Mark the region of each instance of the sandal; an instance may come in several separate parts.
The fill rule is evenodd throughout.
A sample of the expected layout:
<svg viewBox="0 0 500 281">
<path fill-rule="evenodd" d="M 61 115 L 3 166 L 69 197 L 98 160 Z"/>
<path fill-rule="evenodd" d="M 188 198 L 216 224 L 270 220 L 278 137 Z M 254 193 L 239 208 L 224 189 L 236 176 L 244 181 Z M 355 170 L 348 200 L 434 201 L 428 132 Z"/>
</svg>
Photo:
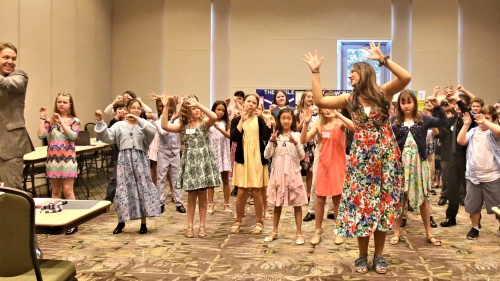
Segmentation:
<svg viewBox="0 0 500 281">
<path fill-rule="evenodd" d="M 194 238 L 194 234 L 193 229 L 192 227 L 188 227 L 185 234 L 185 237 L 190 238 Z"/>
<path fill-rule="evenodd" d="M 241 222 L 235 222 L 231 228 L 230 229 L 230 233 L 235 234 L 239 233 L 240 232 Z"/>
<path fill-rule="evenodd" d="M 215 204 L 207 204 L 207 215 L 212 215 L 215 211 Z"/>
<path fill-rule="evenodd" d="M 367 256 L 360 256 L 355 262 L 355 267 L 356 272 L 364 274 L 368 272 L 368 260 Z"/>
<path fill-rule="evenodd" d="M 442 244 L 441 240 L 438 239 L 434 236 L 432 236 L 427 239 L 428 243 L 429 243 L 434 246 L 442 246 Z"/>
<path fill-rule="evenodd" d="M 198 237 L 201 238 L 205 238 L 207 237 L 207 233 L 206 232 L 205 227 L 201 227 L 200 225 Z"/>
<path fill-rule="evenodd" d="M 296 237 L 295 244 L 298 245 L 303 245 L 305 242 L 304 235 L 302 234 L 297 234 Z"/>
<path fill-rule="evenodd" d="M 390 245 L 394 245 L 398 244 L 401 240 L 399 235 L 394 235 L 389 241 Z"/>
<path fill-rule="evenodd" d="M 271 242 L 277 239 L 278 233 L 276 232 L 274 232 L 270 235 L 265 237 L 264 242 Z"/>
<path fill-rule="evenodd" d="M 261 223 L 256 223 L 252 232 L 254 234 L 261 234 L 263 231 L 263 224 Z"/>
<path fill-rule="evenodd" d="M 224 208 L 224 214 L 231 215 L 233 213 L 229 206 L 229 204 L 223 204 Z"/>
<path fill-rule="evenodd" d="M 388 268 L 387 267 L 387 263 L 383 256 L 374 256 L 373 263 L 373 267 L 376 273 L 383 274 L 387 273 Z"/>
</svg>

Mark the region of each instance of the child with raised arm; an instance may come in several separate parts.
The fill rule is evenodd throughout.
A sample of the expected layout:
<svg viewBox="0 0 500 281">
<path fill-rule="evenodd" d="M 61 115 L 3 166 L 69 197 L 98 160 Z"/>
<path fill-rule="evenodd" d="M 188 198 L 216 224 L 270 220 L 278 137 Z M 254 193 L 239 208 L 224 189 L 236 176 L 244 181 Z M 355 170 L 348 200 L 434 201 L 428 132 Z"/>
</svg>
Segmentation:
<svg viewBox="0 0 500 281">
<path fill-rule="evenodd" d="M 305 112 L 304 117 L 304 125 L 301 131 L 301 143 L 306 143 L 317 136 L 318 142 L 318 162 L 314 169 L 316 202 L 315 207 L 315 233 L 310 242 L 313 245 L 319 244 L 321 240 L 321 236 L 323 232 L 322 225 L 325 205 L 327 197 L 332 197 L 332 201 L 334 208 L 334 215 L 338 218 L 338 211 L 341 193 L 346 172 L 345 139 L 345 129 L 354 130 L 354 126 L 352 122 L 334 109 L 326 109 L 320 108 L 319 113 L 319 121 L 314 124 L 312 128 L 308 132 L 308 127 L 312 117 L 312 112 L 310 109 Z M 343 236 L 336 236 L 334 242 L 338 245 L 344 242 Z"/>
<path fill-rule="evenodd" d="M 304 60 L 308 65 L 312 73 L 312 87 L 314 103 L 319 107 L 328 108 L 344 108 L 348 109 L 355 127 L 354 137 L 349 157 L 345 181 L 340 204 L 335 233 L 347 237 L 357 237 L 359 252 L 359 257 L 355 262 L 355 270 L 359 273 L 368 273 L 368 248 L 370 236 L 374 235 L 375 253 L 373 260 L 373 268 L 377 273 L 384 274 L 388 271 L 387 263 L 383 256 L 383 250 L 385 243 L 387 231 L 391 230 L 401 211 L 403 171 L 400 161 L 400 153 L 390 125 L 389 114 L 390 102 L 394 94 L 402 90 L 411 81 L 411 75 L 407 71 L 383 54 L 379 45 L 370 42 L 370 48 L 365 48 L 369 53 L 368 59 L 378 61 L 380 65 L 388 68 L 395 77 L 392 81 L 380 86 L 376 84 L 376 72 L 370 64 L 363 62 L 354 63 L 348 77 L 353 88 L 352 93 L 331 97 L 323 97 L 320 79 L 320 67 L 324 58 L 319 56 L 317 51 L 305 54 Z"/>
<path fill-rule="evenodd" d="M 444 97 L 437 98 L 434 96 L 428 98 L 429 102 L 433 105 L 433 114 L 438 118 L 419 113 L 416 95 L 410 90 L 404 90 L 399 94 L 396 110 L 396 116 L 391 118 L 392 128 L 402 154 L 401 159 L 404 171 L 404 197 L 409 199 L 409 205 L 415 209 L 419 207 L 426 234 L 426 239 L 432 246 L 442 246 L 441 241 L 432 234 L 431 228 L 429 196 L 432 185 L 432 179 L 426 151 L 426 139 L 428 129 L 445 126 L 448 121 L 445 113 L 440 104 Z M 394 245 L 400 242 L 400 227 L 402 219 L 402 214 L 395 225 L 394 235 L 390 240 L 390 244 Z"/>
<path fill-rule="evenodd" d="M 48 144 L 47 151 L 46 174 L 50 181 L 52 192 L 52 198 L 61 198 L 61 191 L 66 199 L 75 199 L 73 187 L 74 179 L 77 178 L 77 163 L 75 146 L 74 142 L 78 135 L 80 128 L 80 122 L 76 115 L 72 97 L 69 93 L 63 92 L 57 95 L 54 106 L 54 115 L 47 121 L 47 111 L 45 107 L 40 108 L 40 119 L 38 131 L 38 137 L 41 139 L 47 138 Z"/>
<path fill-rule="evenodd" d="M 156 130 L 155 126 L 149 122 L 139 117 L 142 110 L 141 104 L 138 100 L 132 99 L 127 104 L 127 113 L 125 121 L 115 123 L 110 129 L 103 120 L 102 112 L 98 109 L 95 113 L 97 124 L 96 122 L 95 130 L 99 139 L 108 144 L 116 144 L 119 150 L 116 173 L 117 177 L 116 181 L 117 185 L 114 201 L 116 208 L 119 223 L 112 234 L 120 234 L 125 226 L 125 222 L 130 220 L 141 219 L 140 234 L 146 234 L 148 231 L 146 224 L 146 217 L 156 217 L 161 215 L 158 193 L 154 184 L 151 179 L 149 160 L 147 154 L 149 146 L 155 136 Z"/>
<path fill-rule="evenodd" d="M 469 113 L 464 113 L 463 118 L 464 124 L 457 137 L 457 143 L 463 146 L 467 145 L 467 155 L 466 182 L 467 194 L 465 200 L 465 211 L 470 214 L 472 229 L 466 234 L 467 239 L 476 239 L 479 235 L 479 224 L 481 216 L 481 210 L 484 202 L 487 214 L 494 214 L 492 207 L 500 205 L 500 127 L 498 124 L 498 114 L 493 106 L 486 105 L 474 117 L 478 126 L 470 129 L 472 121 Z M 496 215 L 496 217 L 500 224 L 500 216 Z M 500 235 L 500 227 L 499 225 L 498 232 Z"/>
<path fill-rule="evenodd" d="M 217 122 L 217 115 L 198 102 L 197 96 L 190 96 L 183 101 L 179 116 L 179 123 L 172 124 L 164 114 L 161 119 L 162 129 L 172 132 L 180 133 L 182 146 L 184 150 L 182 151 L 180 167 L 176 188 L 184 190 L 188 192 L 187 213 L 188 226 L 185 235 L 188 238 L 194 238 L 193 225 L 197 198 L 198 202 L 200 222 L 198 237 L 203 238 L 207 237 L 205 226 L 207 211 L 207 188 L 212 187 L 219 186 L 221 182 L 221 178 L 209 141 L 209 129 Z M 163 97 L 164 108 L 167 104 L 170 98 L 166 93 Z"/>
<path fill-rule="evenodd" d="M 214 103 L 211 110 L 217 115 L 217 121 L 210 129 L 210 144 L 216 160 L 223 183 L 224 209 L 224 213 L 229 215 L 232 214 L 229 204 L 230 187 L 229 180 L 229 174 L 232 170 L 231 166 L 229 134 L 230 128 L 227 107 L 224 101 L 219 100 Z M 214 188 L 210 187 L 208 190 L 208 205 L 207 214 L 211 215 L 215 212 L 214 195 Z"/>
<path fill-rule="evenodd" d="M 303 245 L 305 241 L 301 230 L 302 218 L 302 205 L 307 204 L 307 194 L 302 180 L 300 162 L 305 156 L 303 148 L 299 141 L 300 136 L 296 129 L 296 123 L 293 110 L 286 108 L 281 110 L 278 114 L 276 122 L 276 129 L 273 133 L 265 149 L 264 156 L 266 159 L 273 158 L 269 183 L 267 191 L 268 203 L 274 207 L 273 228 L 272 234 L 266 237 L 263 241 L 268 242 L 274 241 L 278 235 L 278 229 L 282 207 L 293 206 L 296 225 L 297 228 L 296 233 L 295 245 Z"/>
</svg>

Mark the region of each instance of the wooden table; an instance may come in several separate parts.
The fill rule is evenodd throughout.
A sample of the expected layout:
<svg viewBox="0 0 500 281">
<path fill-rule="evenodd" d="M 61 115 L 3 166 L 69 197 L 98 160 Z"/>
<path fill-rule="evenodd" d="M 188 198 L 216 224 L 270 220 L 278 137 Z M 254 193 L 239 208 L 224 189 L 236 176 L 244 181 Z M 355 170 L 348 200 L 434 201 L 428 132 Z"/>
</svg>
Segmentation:
<svg viewBox="0 0 500 281">
<path fill-rule="evenodd" d="M 45 213 L 45 211 L 40 211 L 40 208 L 35 209 L 35 232 L 38 234 L 51 234 L 55 235 L 64 233 L 68 230 L 84 223 L 98 216 L 107 212 L 111 203 L 110 201 L 102 200 L 68 200 L 67 204 L 63 205 L 63 209 L 61 212 L 49 213 Z M 50 200 L 50 198 L 39 198 L 37 201 L 45 199 L 46 200 Z"/>
<path fill-rule="evenodd" d="M 26 185 L 29 177 L 31 181 L 31 191 L 34 197 L 38 197 L 35 190 L 35 175 L 41 171 L 36 171 L 35 166 L 37 164 L 45 162 L 47 157 L 47 146 L 41 146 L 39 147 L 35 147 L 35 150 L 23 156 L 24 162 L 25 167 L 23 172 L 24 176 L 23 184 L 23 188 L 26 192 L 28 190 Z M 109 146 L 109 144 L 98 142 L 94 138 L 91 142 L 91 145 L 85 146 L 76 146 L 75 149 L 77 158 L 85 153 L 90 153 L 96 151 L 101 150 Z M 79 161 L 79 178 L 82 178 L 80 172 L 81 174 L 81 158 Z M 89 195 L 89 191 L 87 186 L 85 182 L 83 182 L 87 189 L 87 198 Z M 49 192 L 49 188 L 47 188 L 48 196 L 50 196 Z"/>
</svg>

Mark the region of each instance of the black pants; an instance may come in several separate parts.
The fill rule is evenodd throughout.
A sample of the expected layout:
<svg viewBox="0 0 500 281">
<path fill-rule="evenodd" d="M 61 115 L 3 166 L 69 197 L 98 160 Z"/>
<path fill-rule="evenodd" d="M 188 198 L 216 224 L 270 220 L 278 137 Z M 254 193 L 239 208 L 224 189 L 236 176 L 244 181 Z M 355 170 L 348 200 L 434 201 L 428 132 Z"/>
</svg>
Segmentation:
<svg viewBox="0 0 500 281">
<path fill-rule="evenodd" d="M 453 155 L 447 165 L 445 174 L 446 188 L 446 195 L 449 201 L 448 206 L 446 210 L 446 217 L 450 219 L 455 219 L 459 209 L 460 198 L 461 192 L 461 186 L 465 187 L 465 183 L 466 161 L 465 153 L 461 153 Z"/>
</svg>

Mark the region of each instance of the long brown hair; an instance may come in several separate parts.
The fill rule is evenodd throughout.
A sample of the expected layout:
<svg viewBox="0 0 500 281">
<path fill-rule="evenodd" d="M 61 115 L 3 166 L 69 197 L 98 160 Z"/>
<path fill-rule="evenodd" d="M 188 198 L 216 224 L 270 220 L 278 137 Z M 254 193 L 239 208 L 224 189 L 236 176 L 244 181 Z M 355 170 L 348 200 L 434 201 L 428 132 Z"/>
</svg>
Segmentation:
<svg viewBox="0 0 500 281">
<path fill-rule="evenodd" d="M 389 111 L 390 103 L 380 91 L 380 87 L 378 85 L 376 81 L 376 73 L 372 65 L 368 63 L 364 62 L 359 62 L 352 65 L 352 70 L 358 73 L 360 78 L 358 83 L 354 86 L 353 91 L 353 97 L 352 102 L 355 109 L 362 107 L 362 106 L 358 99 L 361 97 L 367 102 L 371 105 L 379 108 L 383 116 L 387 118 L 389 115 Z"/>
<path fill-rule="evenodd" d="M 420 125 L 424 122 L 423 121 L 422 115 L 418 110 L 418 104 L 417 99 L 413 91 L 406 89 L 408 90 L 403 90 L 400 94 L 397 101 L 396 111 L 396 115 L 395 124 L 399 126 L 403 124 L 405 119 L 403 111 L 401 107 L 400 102 L 403 100 L 412 100 L 414 104 L 414 107 L 412 111 L 412 115 L 414 119 L 414 122 Z"/>
<path fill-rule="evenodd" d="M 56 113 L 60 114 L 60 113 L 57 108 L 57 101 L 58 97 L 62 96 L 63 97 L 69 97 L 70 106 L 69 111 L 69 117 L 77 117 L 76 114 L 72 97 L 70 93 L 66 92 L 60 92 L 56 97 L 54 105 L 54 113 Z"/>
<path fill-rule="evenodd" d="M 305 104 L 305 98 L 307 95 L 308 94 L 313 92 L 311 90 L 307 90 L 303 92 L 299 103 L 297 107 L 297 110 L 300 111 L 304 108 Z"/>
</svg>

